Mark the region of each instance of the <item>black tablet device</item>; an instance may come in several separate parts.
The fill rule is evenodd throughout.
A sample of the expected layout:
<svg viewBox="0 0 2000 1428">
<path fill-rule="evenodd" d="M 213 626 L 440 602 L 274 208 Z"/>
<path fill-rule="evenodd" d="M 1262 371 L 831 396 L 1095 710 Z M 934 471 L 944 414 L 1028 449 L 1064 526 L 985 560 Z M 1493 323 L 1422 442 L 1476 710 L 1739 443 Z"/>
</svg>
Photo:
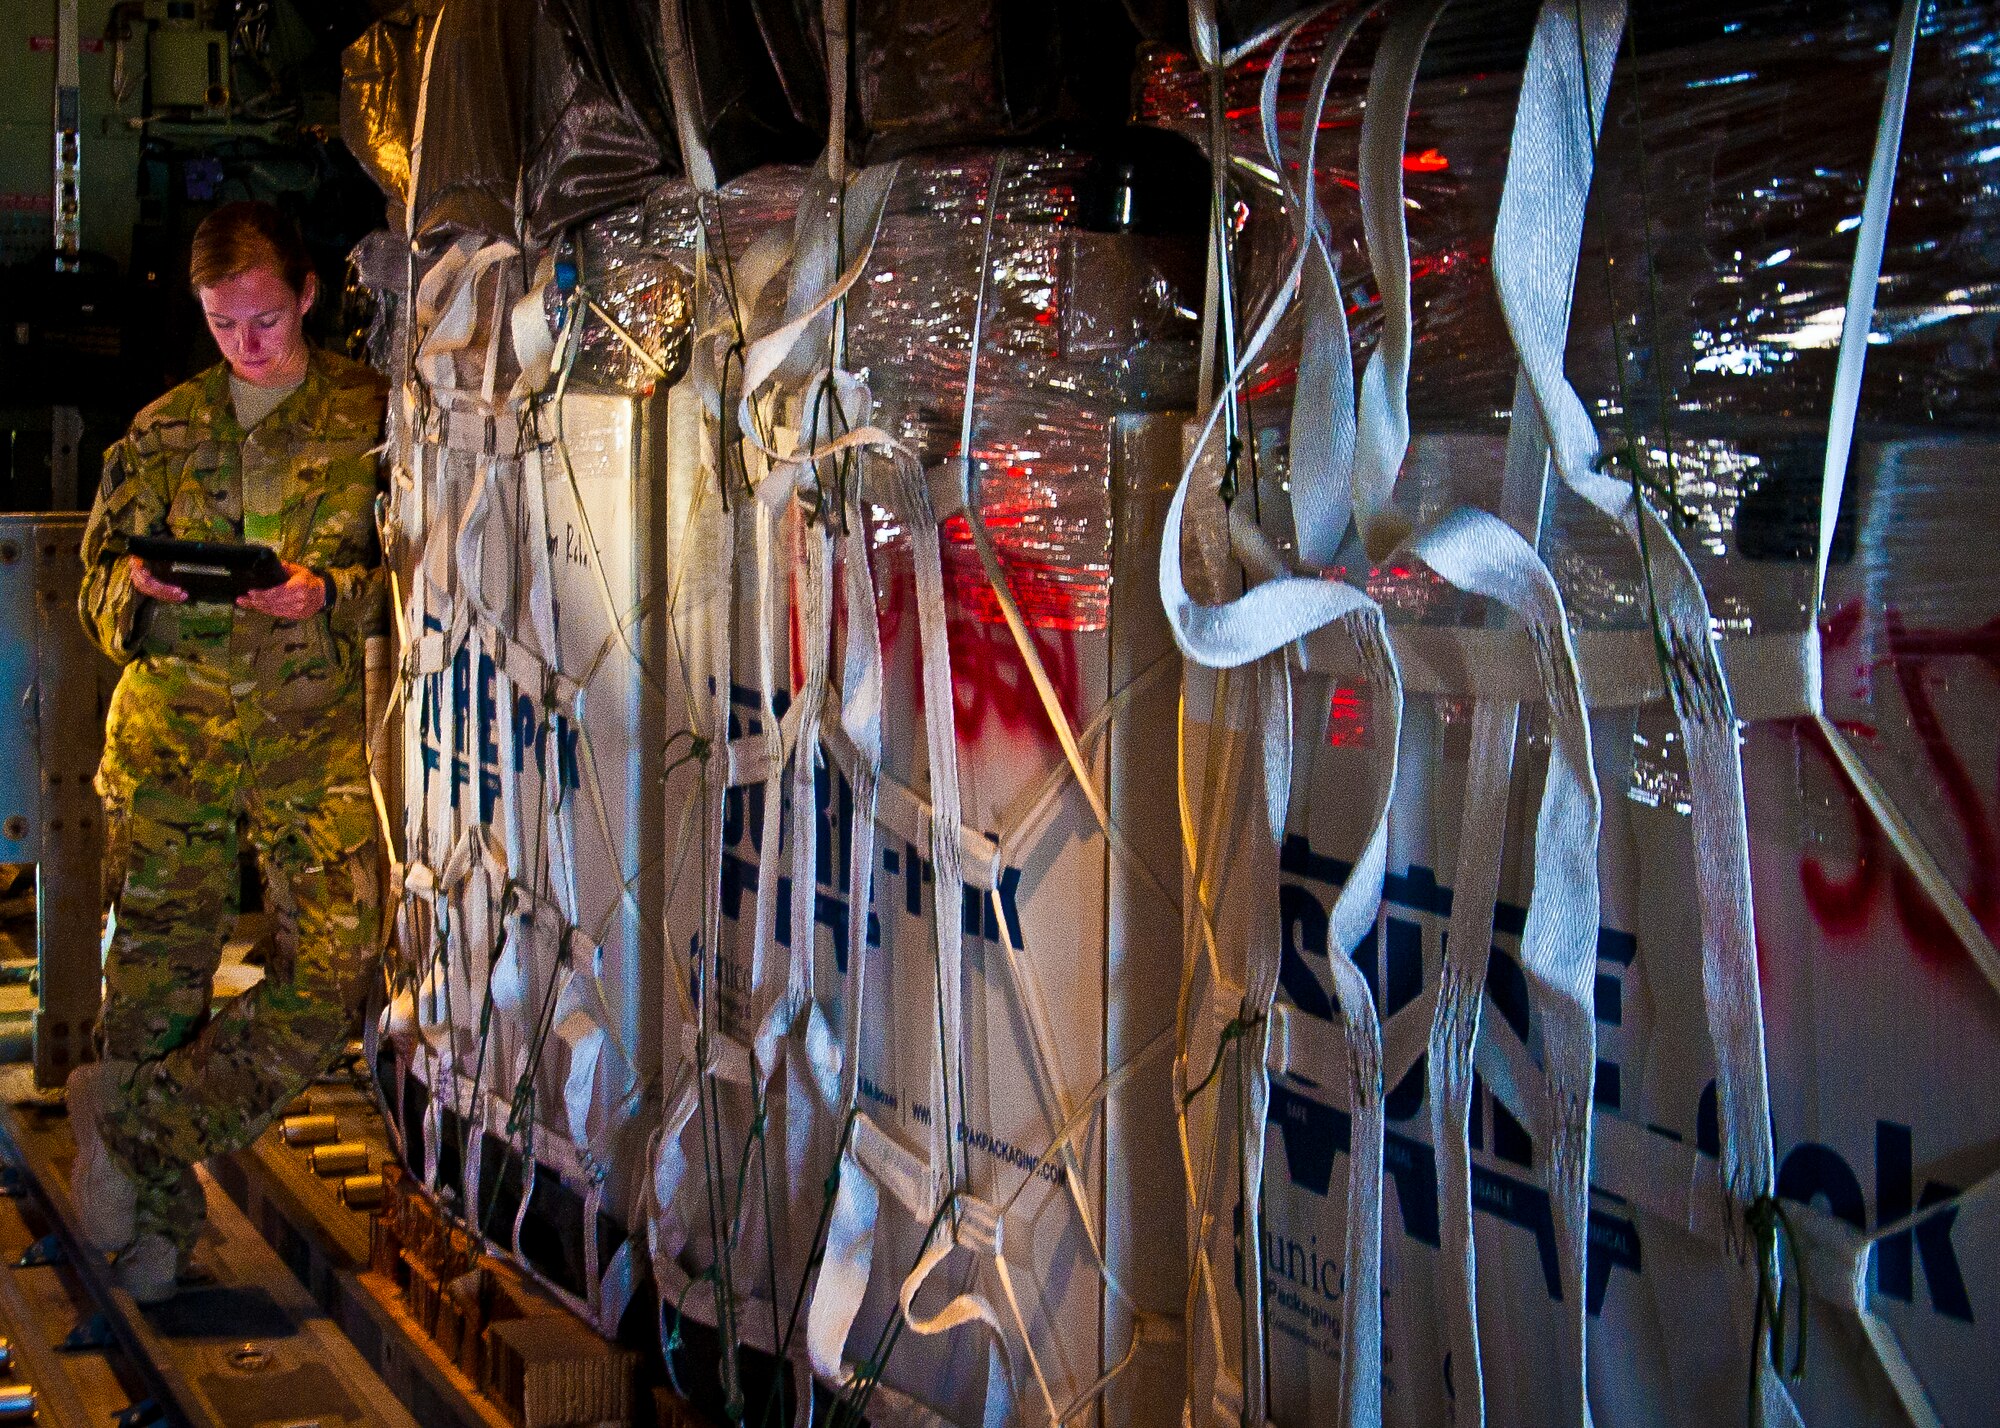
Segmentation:
<svg viewBox="0 0 2000 1428">
<path fill-rule="evenodd" d="M 127 543 L 128 553 L 142 559 L 156 578 L 187 591 L 193 602 L 229 603 L 249 591 L 274 587 L 288 579 L 285 569 L 276 552 L 264 545 L 192 541 L 135 535 Z"/>
</svg>

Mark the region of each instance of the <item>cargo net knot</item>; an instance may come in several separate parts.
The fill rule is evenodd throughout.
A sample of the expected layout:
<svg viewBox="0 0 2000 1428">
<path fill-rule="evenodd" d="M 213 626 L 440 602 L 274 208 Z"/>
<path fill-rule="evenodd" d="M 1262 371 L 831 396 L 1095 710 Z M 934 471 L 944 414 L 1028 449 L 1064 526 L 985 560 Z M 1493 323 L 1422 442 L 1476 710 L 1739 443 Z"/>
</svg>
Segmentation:
<svg viewBox="0 0 2000 1428">
<path fill-rule="evenodd" d="M 1765 1354 L 1772 1370 L 1789 1382 L 1797 1382 L 1804 1374 L 1809 1303 L 1809 1287 L 1795 1229 L 1783 1204 L 1774 1194 L 1764 1193 L 1750 1203 L 1744 1216 L 1756 1250 L 1757 1294 L 1754 1314 L 1747 1420 L 1753 1428 L 1764 1428 L 1763 1401 L 1760 1385 Z"/>
<path fill-rule="evenodd" d="M 1260 1028 L 1266 1019 L 1263 1013 L 1252 1016 L 1238 1015 L 1223 1026 L 1210 1068 L 1200 1081 L 1186 1092 L 1183 1098 L 1183 1106 L 1189 1106 L 1221 1076 L 1225 1056 L 1231 1044 L 1245 1035 Z"/>
</svg>

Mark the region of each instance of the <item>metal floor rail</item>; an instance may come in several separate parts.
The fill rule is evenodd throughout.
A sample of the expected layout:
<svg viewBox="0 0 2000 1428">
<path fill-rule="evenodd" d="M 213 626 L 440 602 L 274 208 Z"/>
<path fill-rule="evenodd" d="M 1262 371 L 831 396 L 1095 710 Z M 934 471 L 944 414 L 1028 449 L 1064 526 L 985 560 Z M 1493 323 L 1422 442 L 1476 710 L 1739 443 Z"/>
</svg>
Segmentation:
<svg viewBox="0 0 2000 1428">
<path fill-rule="evenodd" d="M 109 1262 L 84 1246 L 68 1177 L 74 1146 L 61 1098 L 35 1092 L 28 1066 L 0 1066 L 0 1147 L 53 1230 L 53 1245 L 164 1414 L 163 1421 L 199 1428 L 416 1428 L 416 1419 L 353 1342 L 205 1169 L 200 1173 L 208 1198 L 209 1224 L 196 1253 L 196 1268 L 213 1282 L 185 1289 L 167 1304 L 142 1308 L 113 1283 Z M 40 1421 L 68 1425 L 53 1399 L 62 1364 L 46 1359 L 36 1373 L 49 1381 Z M 445 1428 L 460 1416 L 427 1417 L 429 1428 Z M 84 1408 L 86 1421 L 103 1427 L 103 1411 Z M 0 1280 L 0 1315 L 9 1309 L 6 1283 Z"/>
</svg>

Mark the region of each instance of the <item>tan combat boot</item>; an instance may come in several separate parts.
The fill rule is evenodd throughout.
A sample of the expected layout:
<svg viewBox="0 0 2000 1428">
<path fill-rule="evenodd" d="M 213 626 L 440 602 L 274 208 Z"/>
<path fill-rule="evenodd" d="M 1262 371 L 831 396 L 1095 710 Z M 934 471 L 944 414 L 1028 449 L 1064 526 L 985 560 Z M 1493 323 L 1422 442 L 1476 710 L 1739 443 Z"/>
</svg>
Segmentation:
<svg viewBox="0 0 2000 1428">
<path fill-rule="evenodd" d="M 149 1231 L 140 1235 L 117 1255 L 113 1265 L 115 1283 L 141 1305 L 157 1304 L 169 1299 L 177 1292 L 179 1254 L 172 1242 L 157 1232 Z"/>
<path fill-rule="evenodd" d="M 104 1254 L 120 1251 L 132 1241 L 135 1231 L 136 1186 L 106 1145 L 101 1130 L 101 1119 L 114 1103 L 120 1088 L 134 1068 L 130 1062 L 95 1062 L 75 1068 L 67 1081 L 67 1097 L 72 1133 L 78 1149 L 71 1172 L 71 1188 L 86 1242 Z"/>
</svg>

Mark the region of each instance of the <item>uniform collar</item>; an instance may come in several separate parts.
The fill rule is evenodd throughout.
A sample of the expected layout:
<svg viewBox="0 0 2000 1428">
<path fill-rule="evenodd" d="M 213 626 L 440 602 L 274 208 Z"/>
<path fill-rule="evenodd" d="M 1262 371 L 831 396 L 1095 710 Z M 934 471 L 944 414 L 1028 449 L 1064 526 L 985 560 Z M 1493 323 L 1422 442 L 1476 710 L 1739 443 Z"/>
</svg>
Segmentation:
<svg viewBox="0 0 2000 1428">
<path fill-rule="evenodd" d="M 226 360 L 212 367 L 202 377 L 205 403 L 215 415 L 215 435 L 220 439 L 242 440 L 247 434 L 235 413 L 229 366 Z M 264 420 L 287 419 L 295 412 L 310 409 L 326 391 L 330 379 L 325 354 L 310 342 L 307 347 L 308 359 L 305 375 L 299 386 L 286 396 Z"/>
</svg>

